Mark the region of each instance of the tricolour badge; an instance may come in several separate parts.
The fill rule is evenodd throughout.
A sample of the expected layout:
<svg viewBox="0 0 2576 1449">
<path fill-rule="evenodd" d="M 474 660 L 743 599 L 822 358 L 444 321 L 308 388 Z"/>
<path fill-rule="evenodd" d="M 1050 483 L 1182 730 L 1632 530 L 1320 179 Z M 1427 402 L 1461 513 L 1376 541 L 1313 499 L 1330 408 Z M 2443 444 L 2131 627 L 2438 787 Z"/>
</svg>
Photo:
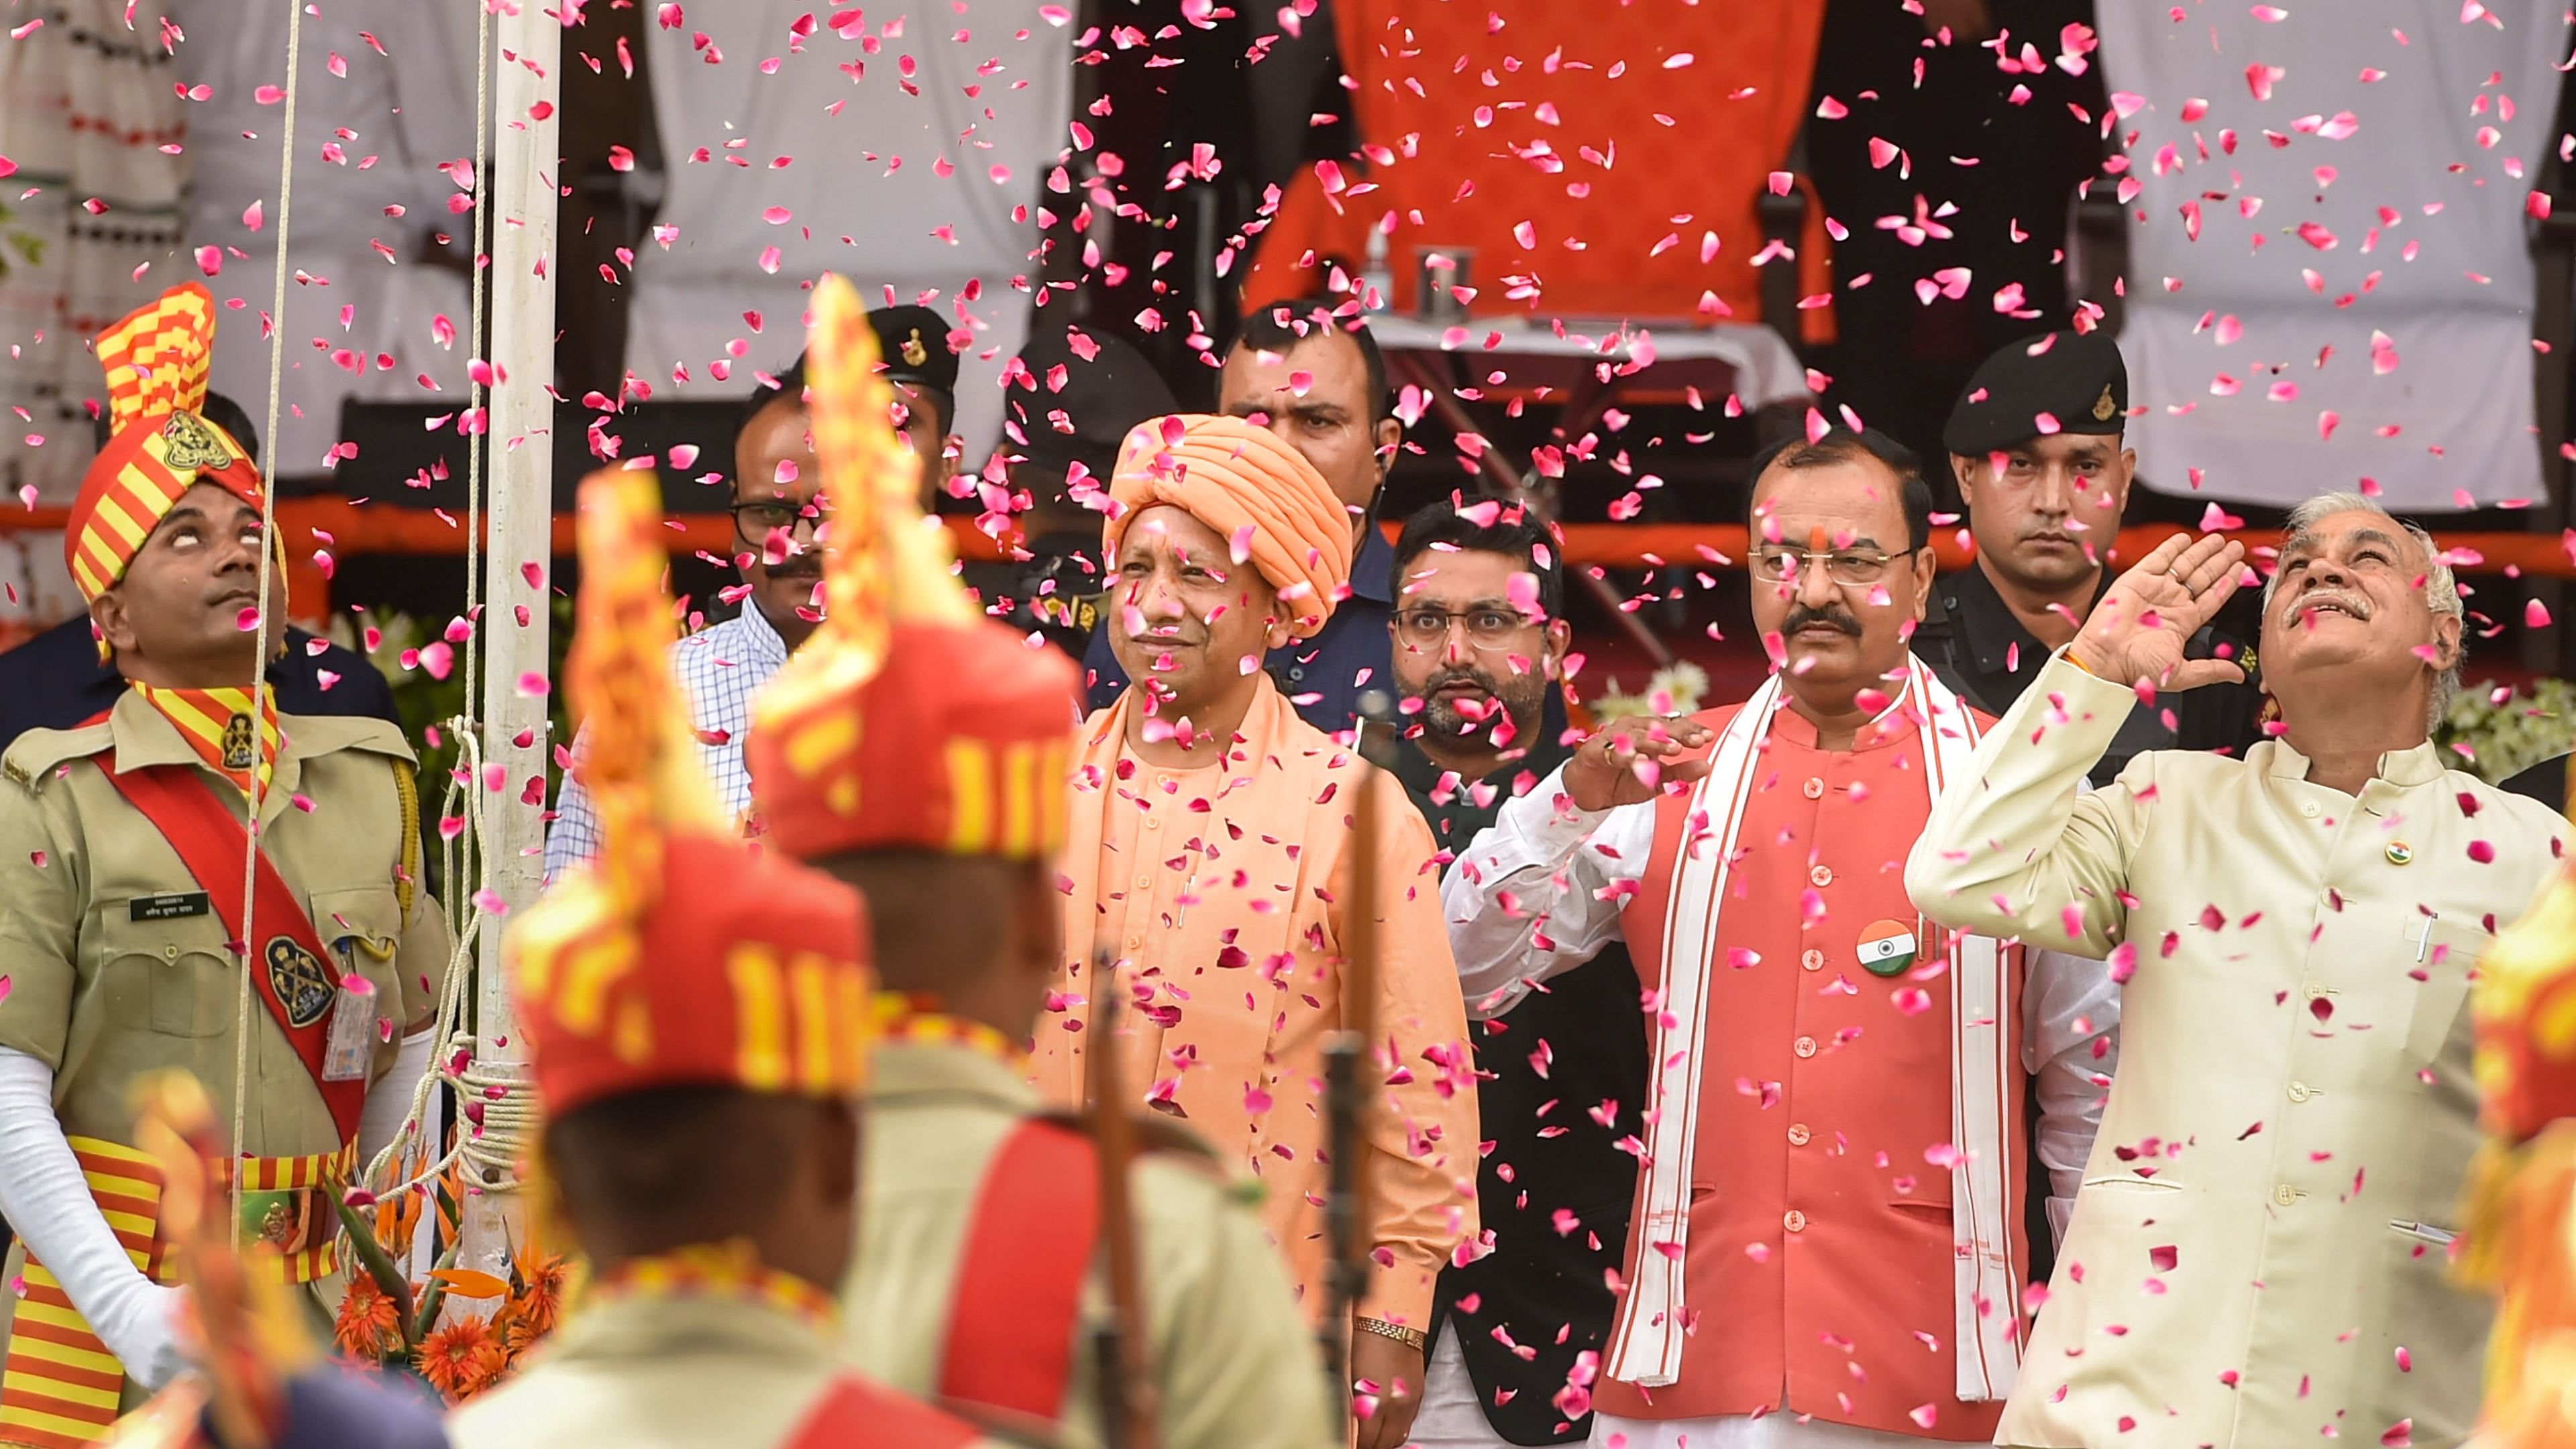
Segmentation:
<svg viewBox="0 0 2576 1449">
<path fill-rule="evenodd" d="M 1918 940 L 1913 923 L 1879 919 L 1863 928 L 1856 950 L 1859 961 L 1873 975 L 1891 977 L 1901 974 L 1913 963 L 1918 953 Z"/>
</svg>

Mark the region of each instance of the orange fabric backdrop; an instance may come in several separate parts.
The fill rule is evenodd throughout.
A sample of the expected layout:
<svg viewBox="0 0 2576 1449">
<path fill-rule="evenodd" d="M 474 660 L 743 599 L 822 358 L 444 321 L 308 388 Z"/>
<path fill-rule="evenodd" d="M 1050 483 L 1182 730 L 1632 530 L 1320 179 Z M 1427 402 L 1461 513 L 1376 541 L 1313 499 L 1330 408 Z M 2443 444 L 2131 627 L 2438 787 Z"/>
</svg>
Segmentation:
<svg viewBox="0 0 2576 1449">
<path fill-rule="evenodd" d="M 1824 0 L 1530 0 L 1504 7 L 1468 0 L 1343 0 L 1334 12 L 1366 161 L 1341 165 L 1341 192 L 1332 196 L 1312 168 L 1300 173 L 1260 245 L 1245 296 L 1255 306 L 1324 290 L 1307 254 L 1362 259 L 1369 227 L 1396 213 L 1388 254 L 1396 310 L 1413 311 L 1418 247 L 1471 247 L 1476 315 L 1694 317 L 1711 291 L 1742 321 L 1759 320 L 1759 273 L 1751 261 L 1764 246 L 1755 205 L 1769 173 L 1783 168 L 1805 113 Z M 1823 292 L 1825 249 L 1820 227 L 1798 249 L 1805 296 Z M 1535 277 L 1539 295 L 1514 299 L 1507 277 Z M 1702 262 L 1704 233 L 1717 234 L 1715 255 Z"/>
</svg>

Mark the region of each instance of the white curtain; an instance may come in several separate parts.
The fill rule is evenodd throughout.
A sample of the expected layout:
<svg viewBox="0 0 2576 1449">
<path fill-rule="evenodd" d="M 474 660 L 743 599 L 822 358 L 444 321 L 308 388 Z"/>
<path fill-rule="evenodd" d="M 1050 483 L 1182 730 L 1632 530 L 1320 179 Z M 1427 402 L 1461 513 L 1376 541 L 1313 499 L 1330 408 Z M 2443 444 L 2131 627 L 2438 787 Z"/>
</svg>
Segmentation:
<svg viewBox="0 0 2576 1449">
<path fill-rule="evenodd" d="M 957 428 L 968 466 L 979 465 L 1000 439 L 1000 373 L 1026 337 L 1030 279 L 1045 175 L 1068 138 L 1072 27 L 1048 22 L 1038 0 L 871 4 L 845 36 L 819 26 L 798 42 L 789 28 L 802 16 L 826 14 L 807 0 L 733 0 L 687 7 L 685 24 L 648 35 L 656 112 L 670 176 L 656 225 L 676 231 L 667 249 L 648 237 L 637 259 L 626 365 L 664 397 L 735 397 L 749 393 L 753 369 L 780 372 L 801 352 L 811 281 L 824 270 L 850 276 L 872 305 L 922 300 L 975 335 L 960 369 Z"/>
<path fill-rule="evenodd" d="M 2534 280 L 2524 202 L 2546 159 L 2569 33 L 2562 5 L 2540 0 L 2284 0 L 2280 5 L 2190 5 L 2121 0 L 2101 6 L 2101 60 L 2131 132 L 2131 251 L 2124 332 L 2142 480 L 2162 492 L 2283 506 L 2322 490 L 2374 486 L 2393 509 L 2435 511 L 2544 496 L 2532 398 Z M 2197 206 L 2198 239 L 2191 239 L 2184 206 Z"/>
<path fill-rule="evenodd" d="M 438 169 L 472 156 L 474 88 L 439 6 L 471 16 L 472 0 L 330 0 L 307 12 L 302 24 L 287 305 L 274 339 L 284 354 L 277 436 L 262 440 L 281 475 L 320 474 L 340 436 L 342 399 L 465 403 L 466 365 L 473 347 L 468 275 L 421 259 L 435 232 L 455 238 L 450 257 L 469 257 L 473 216 L 446 209 L 470 173 Z M 212 244 L 223 249 L 220 274 L 205 279 L 221 306 L 211 384 L 265 422 L 271 350 L 261 324 L 274 305 L 283 104 L 262 102 L 262 88 L 285 85 L 288 8 L 261 0 L 168 0 L 189 35 L 177 58 L 181 81 L 210 88 L 207 100 L 189 107 L 196 174 L 188 200 L 185 241 L 190 251 Z M 453 345 L 436 340 L 441 315 L 454 326 Z M 187 275 L 198 275 L 195 256 L 182 256 Z M 256 229 L 244 217 L 257 204 Z"/>
<path fill-rule="evenodd" d="M 9 0 L 0 6 L 0 30 L 23 33 L 0 44 L 0 151 L 16 168 L 0 185 L 0 410 L 0 506 L 16 507 L 28 487 L 40 504 L 68 504 L 94 452 L 85 400 L 104 398 L 104 383 L 89 344 L 94 335 L 186 274 L 177 245 L 193 118 L 171 87 L 174 70 L 158 3 L 138 4 L 129 19 L 123 0 Z M 0 540 L 0 646 L 79 610 L 80 600 L 61 561 L 60 534 L 18 533 Z"/>
</svg>

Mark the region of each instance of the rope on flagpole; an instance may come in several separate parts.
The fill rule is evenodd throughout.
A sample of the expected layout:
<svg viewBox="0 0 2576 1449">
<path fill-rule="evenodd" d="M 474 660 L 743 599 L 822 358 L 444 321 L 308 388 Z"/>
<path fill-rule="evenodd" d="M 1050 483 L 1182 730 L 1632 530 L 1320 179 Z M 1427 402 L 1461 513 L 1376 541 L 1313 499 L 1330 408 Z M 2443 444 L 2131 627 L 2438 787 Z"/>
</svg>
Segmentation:
<svg viewBox="0 0 2576 1449">
<path fill-rule="evenodd" d="M 281 409 L 284 341 L 282 329 L 287 295 L 293 164 L 299 88 L 302 6 L 298 0 L 282 0 L 289 12 L 280 146 L 281 158 L 272 309 L 267 319 L 271 352 L 264 435 L 267 441 L 261 505 L 262 523 L 260 559 L 257 571 L 256 650 L 249 688 L 255 732 L 265 715 L 272 632 L 282 622 L 272 618 L 270 591 L 281 545 L 276 526 L 277 427 Z M 246 1135 L 250 1048 L 254 1025 L 252 974 L 259 956 L 255 920 L 257 868 L 261 853 L 261 820 L 270 781 L 254 759 L 247 796 L 248 841 L 243 874 L 242 939 L 235 944 L 244 966 L 238 977 L 231 1144 L 240 1151 Z M 231 1173 L 232 1217 L 239 1223 L 247 1173 Z"/>
</svg>

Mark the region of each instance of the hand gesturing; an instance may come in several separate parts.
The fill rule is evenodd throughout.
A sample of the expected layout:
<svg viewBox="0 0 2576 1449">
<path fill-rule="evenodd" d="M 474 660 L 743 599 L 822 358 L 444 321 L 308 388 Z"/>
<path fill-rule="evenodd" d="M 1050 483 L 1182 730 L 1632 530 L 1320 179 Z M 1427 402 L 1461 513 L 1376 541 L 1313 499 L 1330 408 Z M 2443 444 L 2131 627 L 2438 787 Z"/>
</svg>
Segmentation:
<svg viewBox="0 0 2576 1449">
<path fill-rule="evenodd" d="M 2213 659 L 2193 660 L 2184 655 L 2189 641 L 2246 580 L 2243 544 L 2211 534 L 2195 540 L 2177 533 L 2123 574 L 2095 607 L 2067 651 L 2073 661 L 2100 678 L 2128 685 L 2145 683 L 2158 690 L 2186 690 L 2210 683 L 2241 682 L 2246 676 L 2237 662 Z"/>
</svg>

